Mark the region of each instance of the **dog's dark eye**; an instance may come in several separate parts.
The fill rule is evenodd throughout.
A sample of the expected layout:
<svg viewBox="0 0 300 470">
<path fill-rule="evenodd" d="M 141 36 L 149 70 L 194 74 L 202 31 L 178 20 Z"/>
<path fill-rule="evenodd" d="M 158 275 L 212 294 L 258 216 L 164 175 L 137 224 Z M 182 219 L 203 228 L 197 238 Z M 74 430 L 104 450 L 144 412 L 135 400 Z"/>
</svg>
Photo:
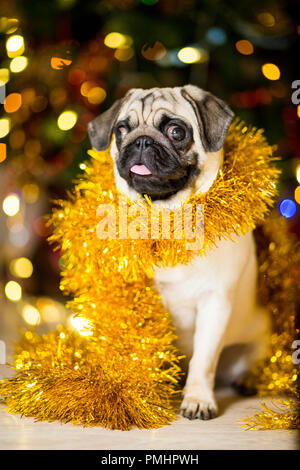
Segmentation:
<svg viewBox="0 0 300 470">
<path fill-rule="evenodd" d="M 118 137 L 122 138 L 120 139 L 124 138 L 124 136 L 128 133 L 128 129 L 124 126 L 119 126 L 117 129 L 117 133 Z"/>
<path fill-rule="evenodd" d="M 173 125 L 175 126 L 170 126 L 167 131 L 167 135 L 170 140 L 177 141 L 182 141 L 185 137 L 186 134 L 184 129 L 178 126 L 177 126 Z"/>
</svg>

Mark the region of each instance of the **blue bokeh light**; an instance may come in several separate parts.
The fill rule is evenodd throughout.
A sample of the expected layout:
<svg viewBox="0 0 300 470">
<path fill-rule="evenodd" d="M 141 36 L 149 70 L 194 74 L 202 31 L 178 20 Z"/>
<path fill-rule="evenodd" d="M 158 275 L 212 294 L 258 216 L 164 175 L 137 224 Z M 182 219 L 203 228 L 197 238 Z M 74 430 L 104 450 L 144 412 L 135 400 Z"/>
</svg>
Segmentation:
<svg viewBox="0 0 300 470">
<path fill-rule="evenodd" d="M 206 39 L 212 44 L 217 45 L 221 45 L 225 43 L 227 38 L 226 32 L 222 29 L 218 27 L 212 27 L 214 28 L 210 28 L 206 34 Z"/>
<path fill-rule="evenodd" d="M 282 216 L 283 216 L 286 218 L 290 218 L 294 216 L 296 214 L 297 210 L 297 206 L 294 200 L 288 198 L 282 200 L 279 206 L 279 210 Z"/>
</svg>

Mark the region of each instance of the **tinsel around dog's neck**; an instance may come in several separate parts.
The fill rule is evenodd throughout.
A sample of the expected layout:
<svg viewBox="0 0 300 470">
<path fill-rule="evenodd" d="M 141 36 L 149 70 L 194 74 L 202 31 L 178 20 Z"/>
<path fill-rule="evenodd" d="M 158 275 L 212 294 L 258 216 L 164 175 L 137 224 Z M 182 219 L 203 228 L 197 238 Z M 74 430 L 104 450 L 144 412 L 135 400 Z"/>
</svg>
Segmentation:
<svg viewBox="0 0 300 470">
<path fill-rule="evenodd" d="M 165 239 L 163 234 L 160 211 L 149 199 L 137 201 L 132 201 L 116 189 L 112 158 L 109 149 L 101 152 L 93 150 L 87 152 L 94 158 L 86 164 L 85 174 L 75 187 L 71 201 L 59 201 L 59 208 L 52 214 L 52 221 L 57 230 L 49 240 L 60 243 L 63 251 L 69 251 L 66 240 L 74 248 L 77 244 L 79 250 L 84 237 L 87 244 L 93 246 L 96 255 L 105 253 L 105 269 L 109 272 L 116 269 L 127 279 L 136 279 L 143 274 L 153 276 L 155 266 L 172 266 L 189 263 L 196 256 L 202 256 L 215 246 L 220 239 L 234 239 L 252 229 L 264 219 L 273 203 L 279 171 L 273 164 L 275 159 L 272 155 L 274 148 L 267 143 L 262 130 L 248 128 L 244 123 L 235 121 L 230 128 L 224 147 L 224 163 L 209 191 L 204 194 L 192 194 L 182 205 L 192 205 L 192 226 L 196 227 L 196 206 L 204 205 L 204 234 L 203 243 L 199 249 L 191 249 L 188 245 L 191 240 L 186 238 L 183 232 L 179 239 L 174 239 L 174 211 L 164 208 L 170 218 L 170 226 L 169 239 Z M 147 211 L 147 221 L 151 220 L 151 225 L 158 224 L 159 230 L 155 238 L 151 234 L 151 226 L 140 227 L 144 234 L 144 238 L 134 239 L 127 233 L 120 236 L 121 228 L 119 223 L 120 197 L 125 198 L 128 211 Z M 96 233 L 96 227 L 100 219 L 96 214 L 100 204 L 109 204 L 115 206 L 116 218 L 115 236 L 100 240 Z M 69 214 L 71 208 L 77 211 L 82 228 L 80 240 L 75 236 Z M 145 219 L 139 220 L 141 226 Z M 129 226 L 130 216 L 127 221 Z"/>
<path fill-rule="evenodd" d="M 59 202 L 49 222 L 55 228 L 50 240 L 58 244 L 62 255 L 62 272 L 61 291 L 72 296 L 66 307 L 85 322 L 84 337 L 64 327 L 41 337 L 28 330 L 17 345 L 15 356 L 15 376 L 0 382 L 0 395 L 9 411 L 41 420 L 58 420 L 85 425 L 100 425 L 114 429 L 128 429 L 133 425 L 142 428 L 159 427 L 174 420 L 176 412 L 172 401 L 180 375 L 179 354 L 174 344 L 175 337 L 170 318 L 152 282 L 145 274 L 151 274 L 156 265 L 187 263 L 195 256 L 202 255 L 222 238 L 233 238 L 250 230 L 263 220 L 272 204 L 279 172 L 273 165 L 272 147 L 268 145 L 261 131 L 248 129 L 244 124 L 236 122 L 231 126 L 224 147 L 224 165 L 209 191 L 202 195 L 193 195 L 184 203 L 204 204 L 204 245 L 200 251 L 187 250 L 185 237 L 179 240 L 121 238 L 118 225 L 113 238 L 100 239 L 97 234 L 100 204 L 110 204 L 119 216 L 119 193 L 115 185 L 112 159 L 109 150 L 102 152 L 91 151 L 92 160 L 86 163 L 86 173 L 77 183 L 68 200 Z M 257 240 L 260 296 L 273 318 L 274 332 L 271 338 L 270 354 L 257 368 L 254 377 L 256 386 L 261 393 L 281 393 L 293 391 L 298 372 L 290 357 L 295 330 L 294 319 L 300 303 L 297 274 L 300 256 L 283 225 L 283 220 L 276 220 L 269 226 L 271 219 L 260 226 L 262 232 Z M 265 407 L 252 418 L 247 418 L 246 425 L 270 429 L 299 427 L 299 418 L 292 401 L 285 401 L 285 411 L 272 411 Z M 129 208 L 141 205 L 148 211 L 152 207 L 150 201 L 137 203 L 127 199 L 126 204 Z"/>
</svg>

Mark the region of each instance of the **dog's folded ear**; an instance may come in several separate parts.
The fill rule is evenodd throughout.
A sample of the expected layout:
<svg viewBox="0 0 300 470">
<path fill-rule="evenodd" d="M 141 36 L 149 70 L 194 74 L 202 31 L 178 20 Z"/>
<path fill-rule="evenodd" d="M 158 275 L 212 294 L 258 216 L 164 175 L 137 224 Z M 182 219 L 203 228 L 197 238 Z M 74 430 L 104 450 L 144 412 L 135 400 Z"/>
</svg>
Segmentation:
<svg viewBox="0 0 300 470">
<path fill-rule="evenodd" d="M 88 132 L 91 143 L 93 147 L 97 150 L 104 150 L 108 148 L 110 144 L 113 130 L 117 117 L 123 101 L 123 99 L 118 99 L 109 109 L 98 116 L 88 124 Z"/>
<path fill-rule="evenodd" d="M 210 152 L 218 151 L 223 145 L 230 125 L 233 119 L 234 115 L 233 111 L 228 106 L 225 102 L 211 94 L 193 85 L 186 85 L 181 89 L 182 96 L 190 103 L 193 108 L 197 118 L 201 140 L 204 147 L 205 151 Z"/>
</svg>

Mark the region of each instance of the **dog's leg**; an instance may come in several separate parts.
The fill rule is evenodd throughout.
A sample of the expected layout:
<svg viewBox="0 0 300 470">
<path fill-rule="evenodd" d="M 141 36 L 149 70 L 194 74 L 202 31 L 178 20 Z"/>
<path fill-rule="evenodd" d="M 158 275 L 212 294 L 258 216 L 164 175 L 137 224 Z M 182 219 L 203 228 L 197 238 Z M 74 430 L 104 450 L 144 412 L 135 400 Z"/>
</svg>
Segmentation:
<svg viewBox="0 0 300 470">
<path fill-rule="evenodd" d="M 218 361 L 223 345 L 223 341 L 226 329 L 231 312 L 232 302 L 227 293 L 210 292 L 203 296 L 203 301 L 197 307 L 197 311 L 196 324 L 194 336 L 194 348 L 192 358 L 189 364 L 189 369 L 186 383 L 184 391 L 184 398 L 180 410 L 181 415 L 190 419 L 202 419 L 206 420 L 217 416 L 217 405 L 213 393 L 216 369 Z"/>
</svg>

